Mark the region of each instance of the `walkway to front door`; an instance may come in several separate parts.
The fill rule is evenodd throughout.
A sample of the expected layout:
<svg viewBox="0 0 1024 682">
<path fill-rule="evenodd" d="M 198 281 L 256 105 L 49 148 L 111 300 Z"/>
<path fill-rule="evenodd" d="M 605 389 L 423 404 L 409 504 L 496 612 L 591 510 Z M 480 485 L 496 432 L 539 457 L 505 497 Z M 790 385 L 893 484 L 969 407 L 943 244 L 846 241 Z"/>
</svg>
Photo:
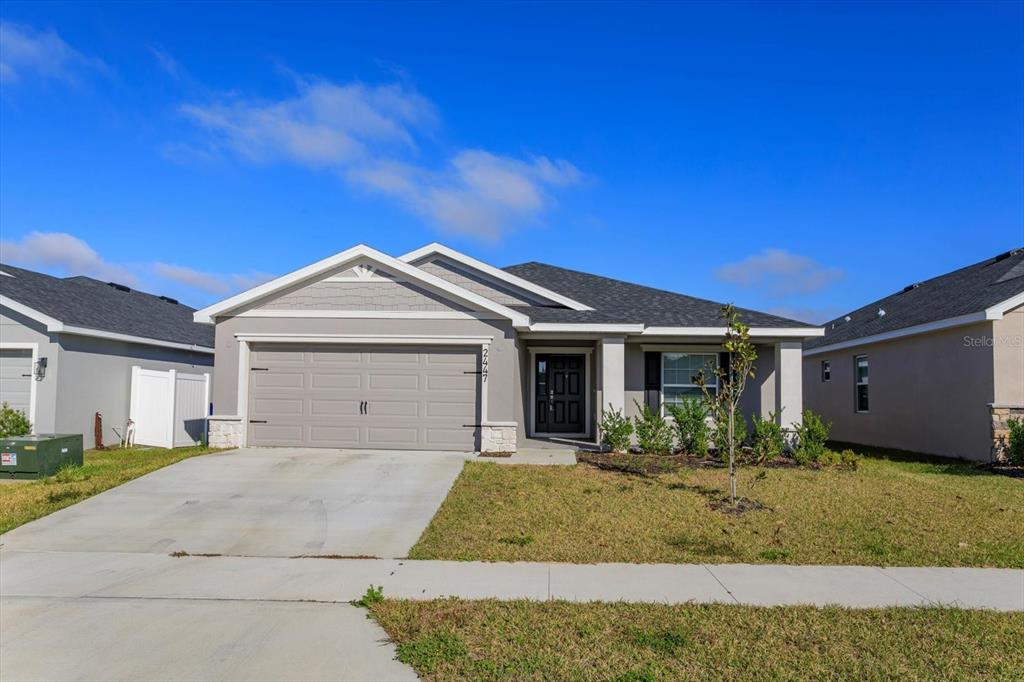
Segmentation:
<svg viewBox="0 0 1024 682">
<path fill-rule="evenodd" d="M 535 383 L 534 426 L 534 435 L 562 435 L 585 436 L 587 431 L 586 416 L 586 354 L 544 353 L 535 355 L 534 378 Z"/>
</svg>

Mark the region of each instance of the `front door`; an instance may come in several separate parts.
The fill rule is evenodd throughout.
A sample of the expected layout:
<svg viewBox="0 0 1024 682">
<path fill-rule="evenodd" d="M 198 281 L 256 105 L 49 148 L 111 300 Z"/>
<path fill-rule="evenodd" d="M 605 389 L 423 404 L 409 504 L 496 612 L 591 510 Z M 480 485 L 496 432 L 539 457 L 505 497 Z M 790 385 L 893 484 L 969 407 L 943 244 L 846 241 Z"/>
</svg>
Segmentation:
<svg viewBox="0 0 1024 682">
<path fill-rule="evenodd" d="M 535 373 L 535 432 L 542 434 L 584 434 L 586 430 L 585 417 L 585 374 L 586 364 L 584 355 L 568 354 L 538 354 L 536 358 Z"/>
</svg>

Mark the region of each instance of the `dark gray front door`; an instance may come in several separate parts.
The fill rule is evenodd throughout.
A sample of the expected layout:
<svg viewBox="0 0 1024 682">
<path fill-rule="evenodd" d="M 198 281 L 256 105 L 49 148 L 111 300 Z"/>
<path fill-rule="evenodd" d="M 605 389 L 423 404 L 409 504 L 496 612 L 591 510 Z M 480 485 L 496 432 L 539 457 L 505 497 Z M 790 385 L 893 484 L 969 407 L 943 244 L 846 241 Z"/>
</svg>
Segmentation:
<svg viewBox="0 0 1024 682">
<path fill-rule="evenodd" d="M 557 434 L 582 434 L 586 431 L 585 416 L 585 356 L 573 354 L 538 354 L 536 358 L 535 373 L 535 432 Z"/>
</svg>

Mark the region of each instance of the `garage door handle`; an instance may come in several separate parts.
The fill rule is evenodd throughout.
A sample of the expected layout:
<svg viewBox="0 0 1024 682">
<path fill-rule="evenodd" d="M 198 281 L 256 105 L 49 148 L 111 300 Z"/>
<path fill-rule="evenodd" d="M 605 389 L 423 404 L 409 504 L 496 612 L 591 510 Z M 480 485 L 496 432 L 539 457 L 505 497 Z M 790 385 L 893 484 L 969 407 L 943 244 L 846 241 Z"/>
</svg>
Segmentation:
<svg viewBox="0 0 1024 682">
<path fill-rule="evenodd" d="M 264 424 L 268 423 L 267 420 L 249 420 L 250 425 L 251 424 Z"/>
</svg>

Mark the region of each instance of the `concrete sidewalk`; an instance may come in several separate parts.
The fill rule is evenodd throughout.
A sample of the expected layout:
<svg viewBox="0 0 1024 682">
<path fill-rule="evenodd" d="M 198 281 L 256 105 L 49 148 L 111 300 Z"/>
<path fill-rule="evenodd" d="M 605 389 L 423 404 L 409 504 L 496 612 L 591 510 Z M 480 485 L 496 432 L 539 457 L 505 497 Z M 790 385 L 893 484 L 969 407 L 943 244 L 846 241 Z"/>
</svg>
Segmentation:
<svg viewBox="0 0 1024 682">
<path fill-rule="evenodd" d="M 383 586 L 386 596 L 413 599 L 445 597 L 585 601 L 612 601 L 674 603 L 732 603 L 754 605 L 839 605 L 854 608 L 945 605 L 966 608 L 1024 612 L 1024 570 L 963 568 L 887 568 L 852 566 L 721 565 L 498 563 L 364 559 L 298 559 L 255 557 L 171 557 L 166 555 L 80 552 L 46 552 L 0 549 L 0 593 L 3 597 L 74 598 L 210 599 L 286 601 L 346 602 L 359 598 L 370 584 Z"/>
</svg>

